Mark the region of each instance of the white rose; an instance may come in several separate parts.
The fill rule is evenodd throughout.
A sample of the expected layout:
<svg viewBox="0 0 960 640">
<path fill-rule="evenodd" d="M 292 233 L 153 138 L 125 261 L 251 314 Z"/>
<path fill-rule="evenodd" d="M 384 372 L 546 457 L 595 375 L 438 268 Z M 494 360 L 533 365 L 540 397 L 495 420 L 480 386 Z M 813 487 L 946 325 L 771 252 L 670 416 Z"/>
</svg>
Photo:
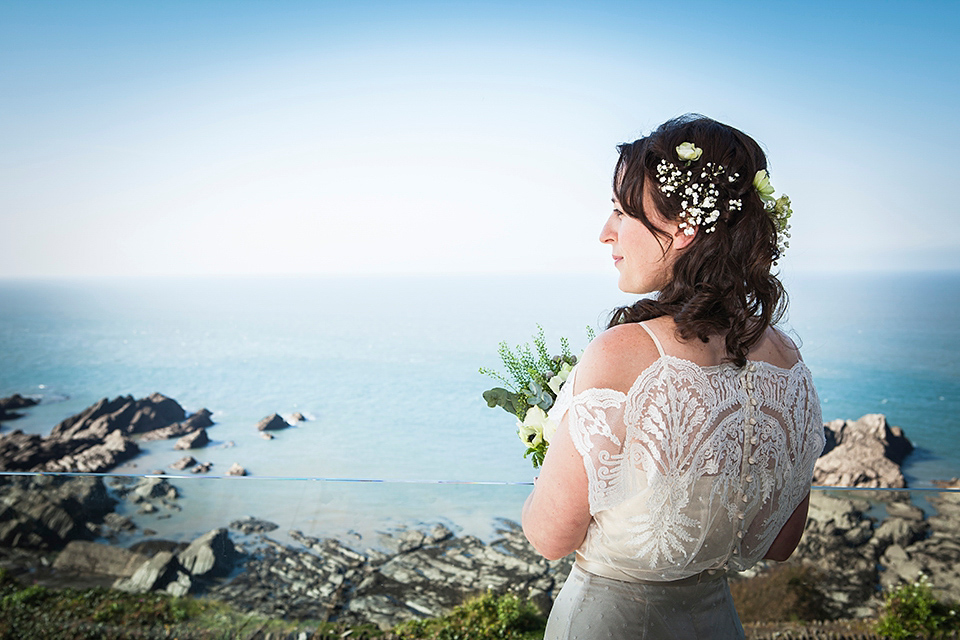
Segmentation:
<svg viewBox="0 0 960 640">
<path fill-rule="evenodd" d="M 690 142 L 684 142 L 676 148 L 678 156 L 681 160 L 690 161 L 696 161 L 702 156 L 702 150 Z"/>
</svg>

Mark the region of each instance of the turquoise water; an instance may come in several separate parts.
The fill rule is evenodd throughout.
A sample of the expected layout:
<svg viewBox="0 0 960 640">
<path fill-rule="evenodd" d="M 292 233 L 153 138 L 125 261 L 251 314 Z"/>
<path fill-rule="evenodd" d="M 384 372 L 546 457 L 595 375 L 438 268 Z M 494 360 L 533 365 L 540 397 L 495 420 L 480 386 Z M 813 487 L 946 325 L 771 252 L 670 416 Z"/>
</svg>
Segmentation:
<svg viewBox="0 0 960 640">
<path fill-rule="evenodd" d="M 217 424 L 208 431 L 214 443 L 196 457 L 214 462 L 214 474 L 238 462 L 256 476 L 376 478 L 396 480 L 528 482 L 534 474 L 515 435 L 511 415 L 488 409 L 479 394 L 493 383 L 476 372 L 479 366 L 497 367 L 496 343 L 528 341 L 539 321 L 553 346 L 565 334 L 577 350 L 586 343 L 586 326 L 602 326 L 610 309 L 626 301 L 612 276 L 307 278 L 102 281 L 0 281 L 0 397 L 16 393 L 41 396 L 44 403 L 3 428 L 45 434 L 58 422 L 102 398 L 130 394 L 141 397 L 157 391 L 177 399 L 188 411 L 210 408 Z M 960 474 L 960 274 L 799 275 L 785 280 L 793 298 L 789 321 L 819 387 L 825 419 L 856 418 L 866 413 L 883 412 L 919 447 L 904 466 L 912 487 Z M 144 454 L 116 471 L 139 474 L 166 467 L 181 456 L 171 441 L 144 443 Z M 265 442 L 253 425 L 272 412 L 288 415 L 299 410 L 312 419 Z M 520 507 L 510 499 L 497 514 L 516 518 Z M 463 518 L 471 511 L 468 504 L 457 511 Z"/>
</svg>

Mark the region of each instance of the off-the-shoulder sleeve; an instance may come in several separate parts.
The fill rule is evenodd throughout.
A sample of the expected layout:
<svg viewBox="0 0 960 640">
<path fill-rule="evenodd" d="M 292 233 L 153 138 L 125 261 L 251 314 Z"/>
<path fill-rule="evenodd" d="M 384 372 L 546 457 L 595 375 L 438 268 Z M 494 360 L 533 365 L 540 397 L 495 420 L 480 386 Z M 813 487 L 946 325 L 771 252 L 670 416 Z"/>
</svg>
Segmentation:
<svg viewBox="0 0 960 640">
<path fill-rule="evenodd" d="M 624 500 L 620 473 L 623 445 L 626 430 L 623 419 L 627 395 L 612 389 L 591 388 L 574 396 L 573 391 L 573 376 L 562 389 L 549 416 L 560 425 L 558 429 L 567 429 L 574 445 L 582 457 L 588 481 L 588 497 L 591 516 L 601 510 L 610 508 Z"/>
</svg>

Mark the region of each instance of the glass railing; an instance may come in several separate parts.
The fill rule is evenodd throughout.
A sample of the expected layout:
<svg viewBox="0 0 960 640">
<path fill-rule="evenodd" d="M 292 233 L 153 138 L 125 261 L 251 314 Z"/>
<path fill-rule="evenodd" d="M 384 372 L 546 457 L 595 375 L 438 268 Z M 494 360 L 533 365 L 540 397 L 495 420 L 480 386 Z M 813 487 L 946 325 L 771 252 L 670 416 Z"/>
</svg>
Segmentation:
<svg viewBox="0 0 960 640">
<path fill-rule="evenodd" d="M 404 620 L 441 616 L 471 596 L 490 591 L 516 594 L 546 611 L 569 570 L 571 559 L 549 562 L 535 554 L 516 523 L 530 484 L 377 481 L 348 479 L 50 474 L 0 474 L 0 565 L 4 569 L 2 601 L 7 608 L 28 599 L 18 588 L 59 588 L 110 587 L 118 593 L 186 595 L 227 604 L 238 615 L 253 614 L 262 626 L 273 620 L 335 623 L 340 630 L 365 623 L 387 630 Z M 872 637 L 871 625 L 883 606 L 884 594 L 922 579 L 940 601 L 960 599 L 960 490 L 864 490 L 816 488 L 812 493 L 807 530 L 794 556 L 786 563 L 765 562 L 747 572 L 730 576 L 731 588 L 749 637 L 775 637 L 801 625 L 811 637 Z"/>
</svg>

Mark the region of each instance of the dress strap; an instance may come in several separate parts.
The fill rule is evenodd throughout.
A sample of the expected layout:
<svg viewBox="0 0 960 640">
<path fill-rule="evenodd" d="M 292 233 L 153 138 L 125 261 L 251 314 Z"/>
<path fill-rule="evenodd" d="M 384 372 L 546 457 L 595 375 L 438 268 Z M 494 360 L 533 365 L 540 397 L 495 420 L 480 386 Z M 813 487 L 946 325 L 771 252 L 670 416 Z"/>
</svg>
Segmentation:
<svg viewBox="0 0 960 640">
<path fill-rule="evenodd" d="M 665 354 L 661 344 L 659 340 L 650 327 L 647 326 L 646 322 L 642 322 L 638 324 L 647 332 L 654 342 L 661 357 L 665 356 Z"/>
</svg>

